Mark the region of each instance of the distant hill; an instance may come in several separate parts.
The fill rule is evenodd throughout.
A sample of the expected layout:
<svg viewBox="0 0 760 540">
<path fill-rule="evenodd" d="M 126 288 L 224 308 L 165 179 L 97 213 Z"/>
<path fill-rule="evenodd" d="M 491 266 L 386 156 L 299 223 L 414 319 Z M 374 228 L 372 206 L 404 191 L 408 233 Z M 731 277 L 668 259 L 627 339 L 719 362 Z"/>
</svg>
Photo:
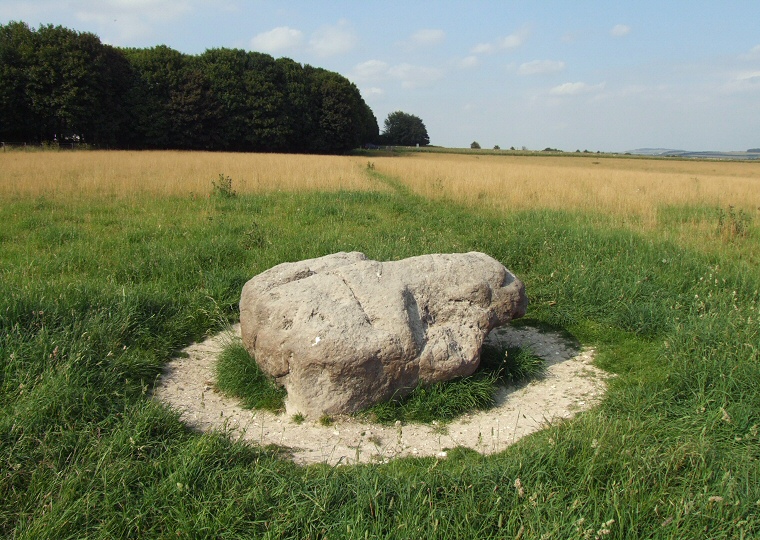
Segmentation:
<svg viewBox="0 0 760 540">
<path fill-rule="evenodd" d="M 641 149 L 631 150 L 625 153 L 637 155 L 687 158 L 704 159 L 744 160 L 751 160 L 760 159 L 760 149 L 751 149 L 746 152 L 742 151 L 731 152 L 711 151 L 691 151 L 661 148 L 639 148 Z"/>
<path fill-rule="evenodd" d="M 642 148 L 634 150 L 630 150 L 626 153 L 637 155 L 649 155 L 654 156 L 663 155 L 667 155 L 674 152 L 676 153 L 683 152 L 683 150 L 678 150 L 662 148 Z"/>
</svg>

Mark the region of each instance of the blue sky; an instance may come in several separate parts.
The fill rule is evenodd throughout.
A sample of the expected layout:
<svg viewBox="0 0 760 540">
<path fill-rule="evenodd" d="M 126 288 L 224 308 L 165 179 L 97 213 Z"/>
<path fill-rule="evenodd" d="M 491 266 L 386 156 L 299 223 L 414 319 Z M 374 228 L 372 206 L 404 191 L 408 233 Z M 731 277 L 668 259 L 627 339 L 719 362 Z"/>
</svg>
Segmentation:
<svg viewBox="0 0 760 540">
<path fill-rule="evenodd" d="M 226 47 L 260 51 L 339 72 L 357 84 L 381 125 L 388 114 L 398 109 L 421 117 L 434 145 L 466 147 L 476 140 L 486 149 L 494 146 L 539 149 L 622 151 L 643 147 L 729 151 L 760 147 L 760 1 L 732 1 L 672 0 L 621 2 L 607 0 L 507 1 L 373 1 L 113 0 L 0 0 L 0 24 L 19 19 L 31 25 L 52 24 L 97 34 L 106 43 L 121 46 L 146 47 L 162 44 L 193 55 L 211 48 Z"/>
</svg>

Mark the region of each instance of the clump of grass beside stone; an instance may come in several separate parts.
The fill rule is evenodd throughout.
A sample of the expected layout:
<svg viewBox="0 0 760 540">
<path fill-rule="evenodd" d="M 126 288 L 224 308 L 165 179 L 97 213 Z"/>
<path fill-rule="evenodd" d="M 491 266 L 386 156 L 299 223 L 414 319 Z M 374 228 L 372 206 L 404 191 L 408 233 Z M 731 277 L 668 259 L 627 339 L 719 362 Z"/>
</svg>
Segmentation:
<svg viewBox="0 0 760 540">
<path fill-rule="evenodd" d="M 378 422 L 388 424 L 396 421 L 426 423 L 451 421 L 468 412 L 491 409 L 495 404 L 495 395 L 500 386 L 518 383 L 542 376 L 544 369 L 544 361 L 527 349 L 512 347 L 506 349 L 492 346 L 484 346 L 481 356 L 481 364 L 477 372 L 469 376 L 425 386 L 418 386 L 407 396 L 376 405 L 362 412 L 361 415 Z"/>
<path fill-rule="evenodd" d="M 240 398 L 245 408 L 252 408 L 268 410 L 274 412 L 284 411 L 285 389 L 276 384 L 274 380 L 262 371 L 240 341 L 233 341 L 221 353 L 216 366 L 217 386 L 221 392 Z"/>
</svg>

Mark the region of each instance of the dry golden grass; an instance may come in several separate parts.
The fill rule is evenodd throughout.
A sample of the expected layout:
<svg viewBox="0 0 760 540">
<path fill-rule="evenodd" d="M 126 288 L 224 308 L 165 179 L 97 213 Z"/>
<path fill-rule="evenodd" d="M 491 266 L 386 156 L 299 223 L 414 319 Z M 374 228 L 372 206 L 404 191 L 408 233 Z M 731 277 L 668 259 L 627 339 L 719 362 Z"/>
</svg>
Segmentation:
<svg viewBox="0 0 760 540">
<path fill-rule="evenodd" d="M 122 197 L 143 193 L 165 196 L 194 194 L 205 197 L 212 191 L 212 181 L 218 181 L 220 173 L 231 178 L 233 190 L 240 193 L 282 191 L 339 190 L 364 190 L 383 189 L 363 172 L 366 167 L 366 158 L 335 156 L 195 152 L 147 151 L 140 152 L 126 151 L 28 152 L 13 151 L 0 154 L 0 196 L 19 196 L 76 197 L 89 196 Z"/>
<path fill-rule="evenodd" d="M 755 213 L 760 206 L 760 163 L 750 162 L 689 161 L 561 156 L 482 156 L 462 154 L 427 154 L 421 153 L 402 158 L 378 158 L 373 161 L 378 172 L 398 178 L 418 194 L 430 198 L 448 198 L 470 205 L 501 210 L 533 208 L 570 209 L 603 213 L 623 218 L 636 217 L 643 225 L 656 226 L 658 208 L 671 205 L 707 205 L 727 208 L 731 206 Z"/>
<path fill-rule="evenodd" d="M 369 158 L 377 172 L 397 178 L 417 193 L 430 199 L 447 198 L 469 205 L 501 211 L 534 208 L 570 209 L 634 220 L 645 227 L 656 227 L 659 208 L 674 205 L 704 205 L 726 209 L 730 206 L 755 214 L 760 210 L 760 162 L 689 161 L 563 156 L 502 156 L 467 154 L 420 153 L 396 157 Z M 187 195 L 208 196 L 220 174 L 232 178 L 232 189 L 240 193 L 282 191 L 382 190 L 388 188 L 366 173 L 367 157 L 156 151 L 131 152 L 126 151 L 34 152 L 12 151 L 0 153 L 0 196 L 99 197 L 123 198 L 137 193 L 160 196 Z"/>
</svg>

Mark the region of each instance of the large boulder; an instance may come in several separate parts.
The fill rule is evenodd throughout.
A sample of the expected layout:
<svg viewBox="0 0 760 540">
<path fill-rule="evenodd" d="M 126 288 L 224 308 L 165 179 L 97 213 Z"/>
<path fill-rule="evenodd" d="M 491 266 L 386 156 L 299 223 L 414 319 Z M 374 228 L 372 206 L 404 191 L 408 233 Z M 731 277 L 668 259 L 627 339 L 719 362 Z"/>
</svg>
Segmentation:
<svg viewBox="0 0 760 540">
<path fill-rule="evenodd" d="M 318 258 L 278 265 L 252 278 L 243 288 L 240 305 L 240 316 L 243 344 L 262 370 L 284 385 L 288 394 L 286 405 L 288 412 L 314 415 L 350 413 L 394 397 L 404 396 L 419 384 L 429 384 L 471 374 L 478 368 L 483 341 L 491 330 L 525 314 L 528 301 L 523 283 L 496 260 L 482 253 L 424 255 L 393 262 L 370 261 L 363 253 L 341 253 Z"/>
</svg>

